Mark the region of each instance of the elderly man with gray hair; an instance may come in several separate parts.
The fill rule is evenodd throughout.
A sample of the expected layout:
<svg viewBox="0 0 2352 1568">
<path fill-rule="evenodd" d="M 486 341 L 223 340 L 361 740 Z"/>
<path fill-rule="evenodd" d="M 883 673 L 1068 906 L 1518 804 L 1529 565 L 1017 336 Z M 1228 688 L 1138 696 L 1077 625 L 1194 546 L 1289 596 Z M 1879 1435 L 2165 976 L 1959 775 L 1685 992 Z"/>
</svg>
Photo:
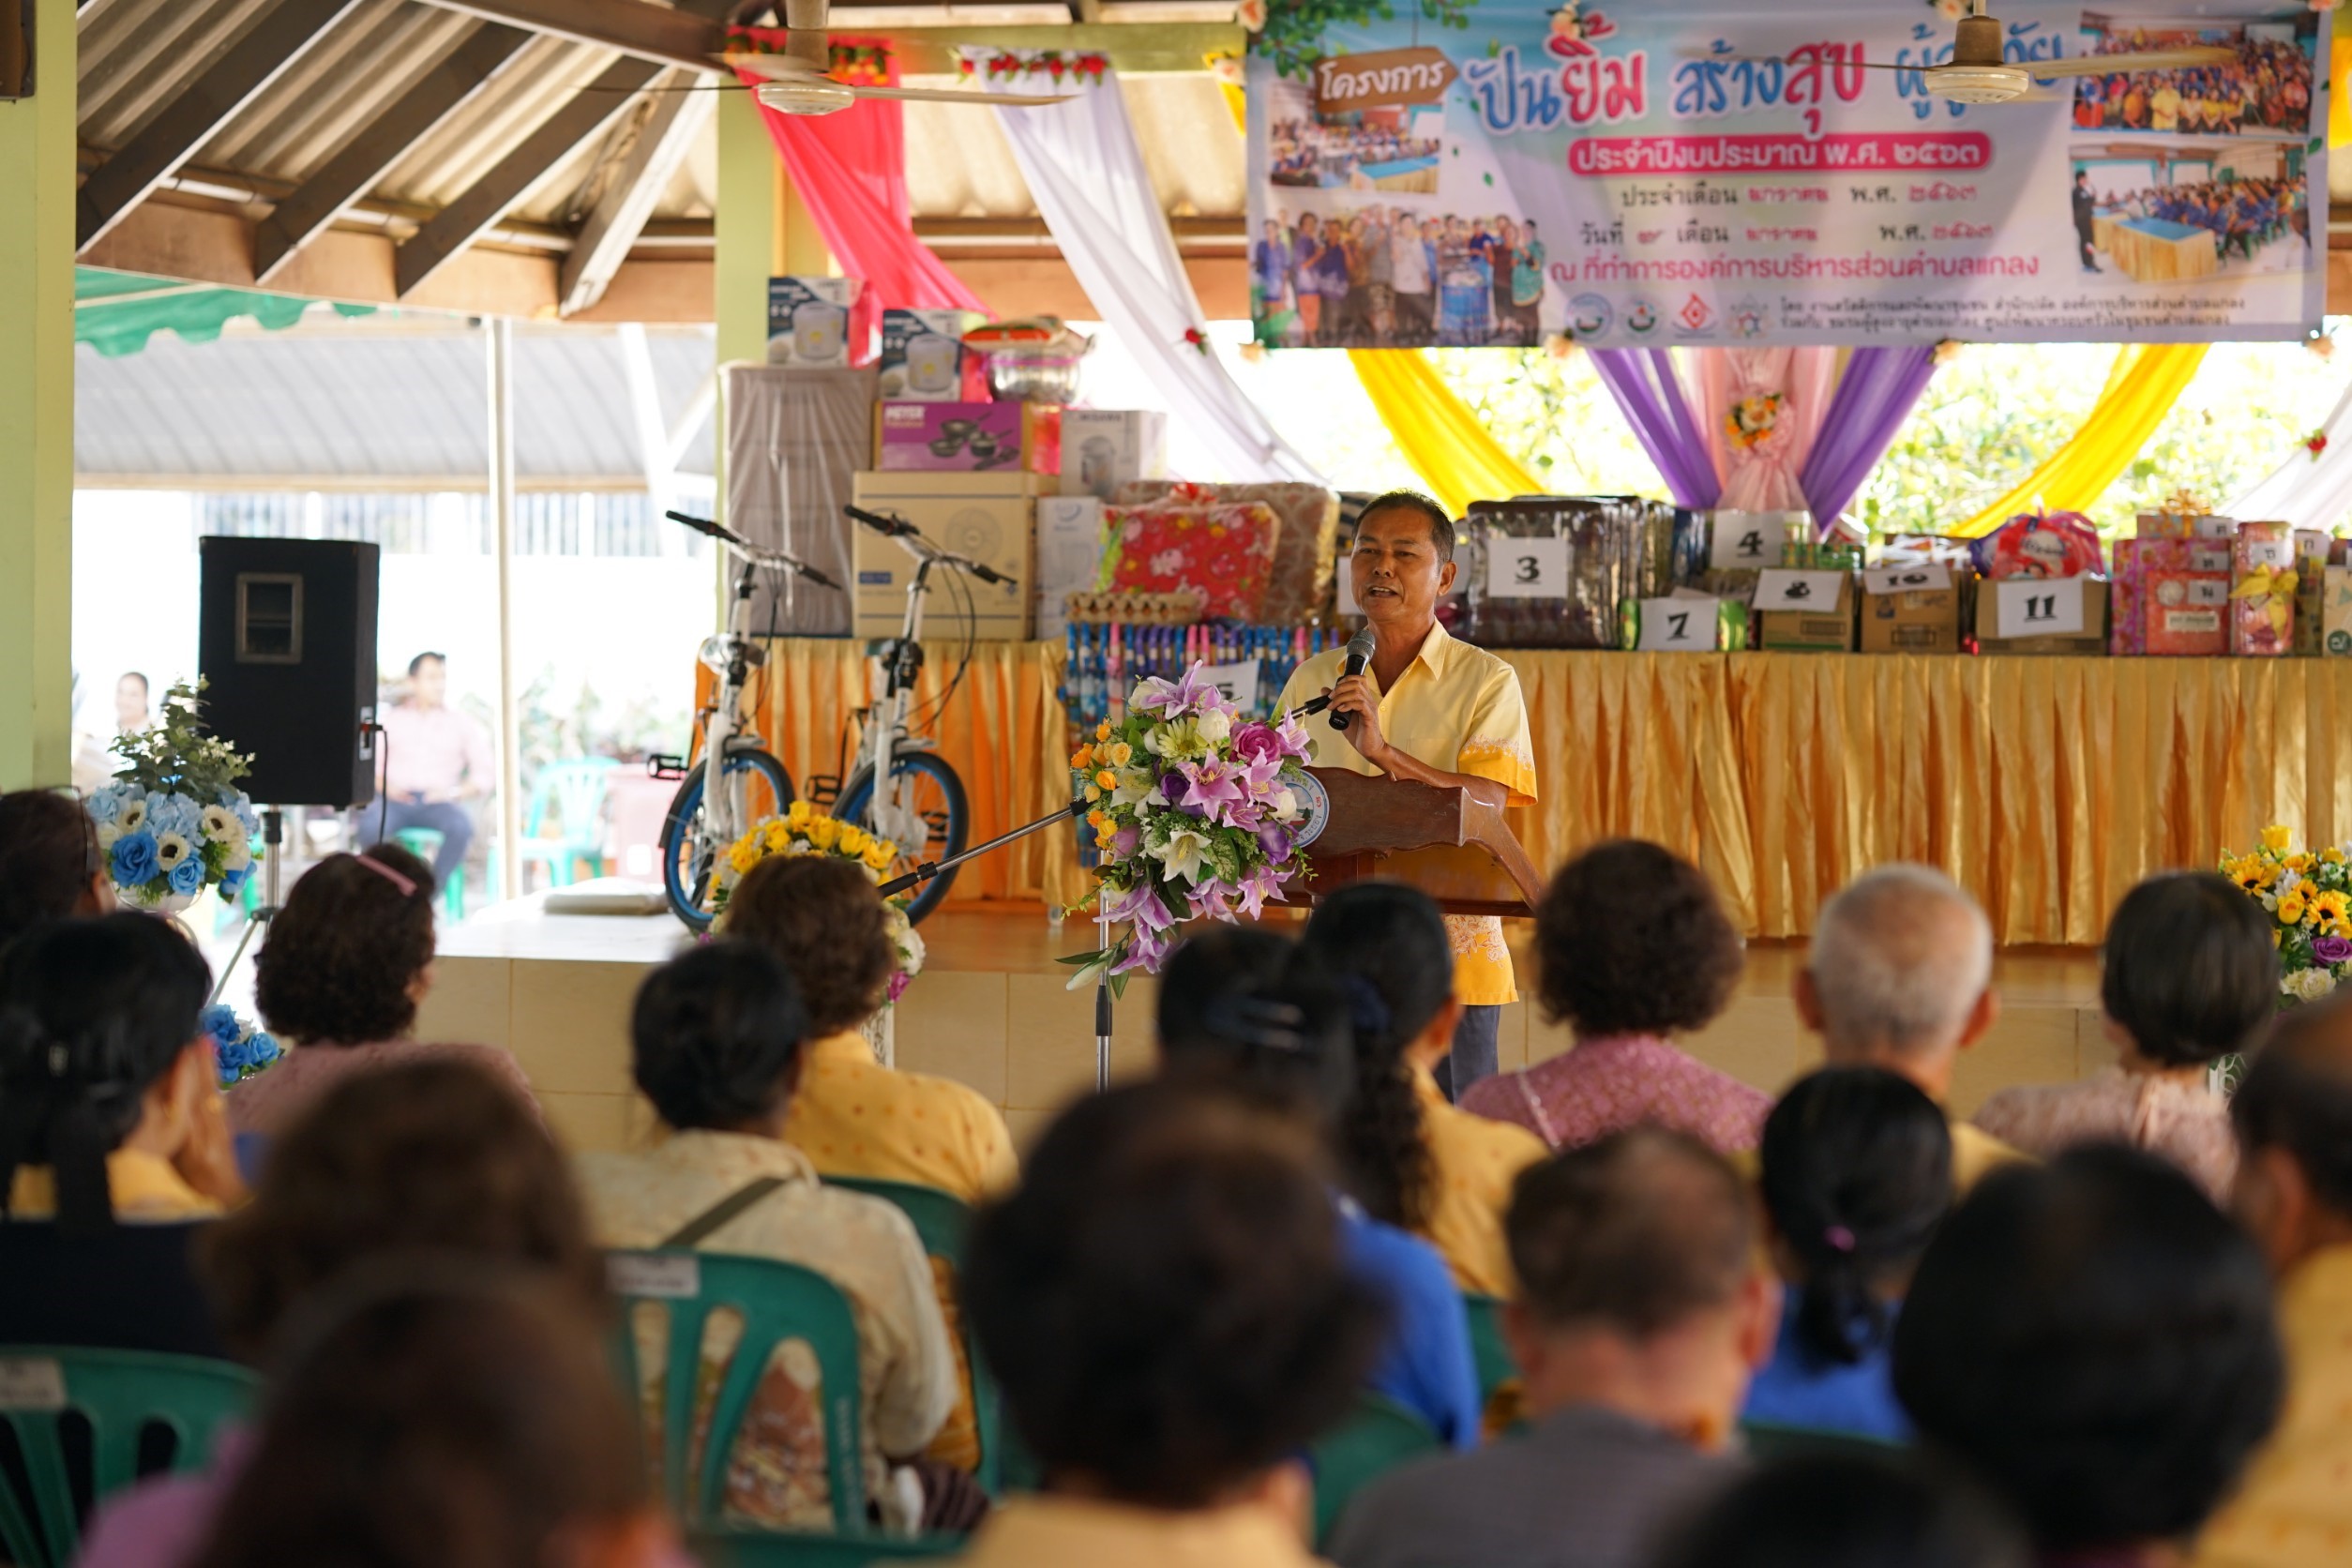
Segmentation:
<svg viewBox="0 0 2352 1568">
<path fill-rule="evenodd" d="M 1895 864 L 1875 868 L 1838 892 L 1821 908 L 1806 965 L 1797 977 L 1794 1001 L 1805 1026 L 1820 1034 L 1831 1064 L 1877 1066 L 1908 1078 L 1940 1105 L 1948 1096 L 1959 1052 L 1983 1037 L 1998 1017 L 1998 999 L 1991 985 L 1993 944 L 1990 924 L 1975 901 L 1946 875 L 1922 865 Z M 2025 1157 L 2020 1152 L 1964 1122 L 1952 1123 L 1955 1184 L 1964 1191 L 1998 1164 Z"/>
</svg>

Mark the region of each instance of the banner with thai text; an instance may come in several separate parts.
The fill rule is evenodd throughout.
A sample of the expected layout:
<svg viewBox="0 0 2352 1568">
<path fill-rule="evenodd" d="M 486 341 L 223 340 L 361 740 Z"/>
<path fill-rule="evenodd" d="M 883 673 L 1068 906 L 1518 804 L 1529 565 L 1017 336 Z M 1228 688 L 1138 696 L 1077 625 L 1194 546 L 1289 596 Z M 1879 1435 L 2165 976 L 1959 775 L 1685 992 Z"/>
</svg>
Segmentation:
<svg viewBox="0 0 2352 1568">
<path fill-rule="evenodd" d="M 1998 0 L 2002 53 L 2014 66 L 2205 45 L 2229 55 L 2188 69 L 2132 67 L 2038 83 L 2014 102 L 1958 103 L 1918 68 L 1952 61 L 1956 0 L 1276 0 L 1246 60 L 1251 284 L 1258 336 L 1266 344 L 1341 347 L 1535 344 L 1564 333 L 1591 346 L 2084 340 L 2164 342 L 2298 338 L 2317 327 L 2325 301 L 2327 18 L 2302 5 L 2203 3 L 2196 15 Z"/>
</svg>

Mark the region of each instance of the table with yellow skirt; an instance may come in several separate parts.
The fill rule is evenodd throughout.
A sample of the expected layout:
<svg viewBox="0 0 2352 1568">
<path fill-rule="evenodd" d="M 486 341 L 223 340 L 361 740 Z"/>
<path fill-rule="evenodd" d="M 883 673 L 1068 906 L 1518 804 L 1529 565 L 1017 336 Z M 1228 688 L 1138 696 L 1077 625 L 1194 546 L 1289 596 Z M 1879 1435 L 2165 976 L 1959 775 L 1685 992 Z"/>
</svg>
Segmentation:
<svg viewBox="0 0 2352 1568">
<path fill-rule="evenodd" d="M 1599 838 L 1632 835 L 1664 843 L 1707 868 L 1750 935 L 1803 937 L 1823 897 L 1863 868 L 1900 859 L 1944 868 L 1983 902 L 2001 943 L 2095 944 L 2114 904 L 2135 881 L 2162 867 L 2205 867 L 2277 821 L 2312 844 L 2352 837 L 2352 660 L 2148 658 L 1502 651 L 1519 673 L 1530 716 L 1543 798 L 1519 815 L 1520 837 L 1544 871 Z M 924 728 L 968 787 L 975 842 L 1066 803 L 1071 733 L 1057 693 L 1065 652 L 1059 642 L 979 643 L 957 690 Z M 795 639 L 776 641 L 751 717 L 798 779 L 838 771 L 868 687 L 863 645 L 850 641 Z M 951 897 L 1075 901 L 1088 891 L 1070 828 L 1059 826 L 964 867 Z M 946 641 L 929 643 L 917 708 L 937 704 L 963 650 Z"/>
<path fill-rule="evenodd" d="M 2139 282 L 2175 281 L 2203 278 L 2218 272 L 2220 264 L 2216 236 L 2212 230 L 2162 219 L 2101 217 L 2094 219 L 2094 243 L 2128 276 Z"/>
</svg>

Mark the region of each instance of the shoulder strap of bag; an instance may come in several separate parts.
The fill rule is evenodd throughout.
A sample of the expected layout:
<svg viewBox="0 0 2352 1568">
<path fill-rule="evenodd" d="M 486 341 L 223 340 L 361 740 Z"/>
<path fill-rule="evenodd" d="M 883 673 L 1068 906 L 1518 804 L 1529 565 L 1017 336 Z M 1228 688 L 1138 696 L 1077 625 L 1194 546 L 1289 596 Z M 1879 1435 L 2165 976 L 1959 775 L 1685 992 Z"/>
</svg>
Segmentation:
<svg viewBox="0 0 2352 1568">
<path fill-rule="evenodd" d="M 662 1249 L 690 1249 L 784 1184 L 786 1178 L 771 1176 L 758 1179 L 738 1189 L 686 1222 L 656 1244 Z"/>
</svg>

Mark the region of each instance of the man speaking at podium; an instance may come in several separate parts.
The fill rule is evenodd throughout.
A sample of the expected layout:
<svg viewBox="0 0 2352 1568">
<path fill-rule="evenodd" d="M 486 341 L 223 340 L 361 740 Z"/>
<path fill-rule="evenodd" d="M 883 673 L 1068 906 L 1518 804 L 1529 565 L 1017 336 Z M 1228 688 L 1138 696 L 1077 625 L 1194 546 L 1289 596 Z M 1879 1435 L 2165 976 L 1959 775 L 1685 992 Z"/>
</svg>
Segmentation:
<svg viewBox="0 0 2352 1568">
<path fill-rule="evenodd" d="M 1496 655 L 1453 639 L 1436 620 L 1436 606 L 1455 582 L 1455 525 L 1437 501 L 1401 490 L 1379 496 L 1361 514 L 1353 553 L 1343 568 L 1350 573 L 1354 598 L 1376 639 L 1376 652 L 1361 675 L 1344 675 L 1345 649 L 1327 650 L 1300 665 L 1283 689 L 1278 711 L 1289 712 L 1327 692 L 1332 713 L 1349 719 L 1345 731 L 1311 721 L 1315 764 L 1454 788 L 1483 778 L 1504 784 L 1512 806 L 1531 805 L 1537 796 L 1530 727 L 1516 672 Z M 1455 959 L 1455 992 L 1465 1010 L 1452 1045 L 1448 1091 L 1455 1097 L 1497 1069 L 1500 1008 L 1516 999 L 1513 968 L 1498 916 L 1446 916 Z"/>
</svg>

